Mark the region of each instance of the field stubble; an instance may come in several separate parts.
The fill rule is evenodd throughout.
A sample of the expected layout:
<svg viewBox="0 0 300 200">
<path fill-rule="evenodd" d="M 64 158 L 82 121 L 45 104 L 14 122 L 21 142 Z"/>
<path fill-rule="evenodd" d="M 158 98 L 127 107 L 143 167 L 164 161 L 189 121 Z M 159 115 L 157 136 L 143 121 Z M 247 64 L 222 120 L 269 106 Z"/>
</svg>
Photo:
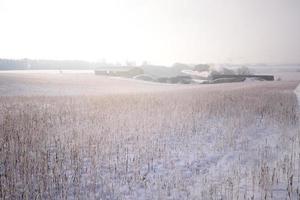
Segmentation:
<svg viewBox="0 0 300 200">
<path fill-rule="evenodd" d="M 222 199 L 265 199 L 286 197 L 292 199 L 299 197 L 300 175 L 300 145 L 297 98 L 293 92 L 297 82 L 275 82 L 267 83 L 232 84 L 215 86 L 195 87 L 184 89 L 137 93 L 117 94 L 98 96 L 79 95 L 75 96 L 26 96 L 0 97 L 0 199 Z"/>
</svg>

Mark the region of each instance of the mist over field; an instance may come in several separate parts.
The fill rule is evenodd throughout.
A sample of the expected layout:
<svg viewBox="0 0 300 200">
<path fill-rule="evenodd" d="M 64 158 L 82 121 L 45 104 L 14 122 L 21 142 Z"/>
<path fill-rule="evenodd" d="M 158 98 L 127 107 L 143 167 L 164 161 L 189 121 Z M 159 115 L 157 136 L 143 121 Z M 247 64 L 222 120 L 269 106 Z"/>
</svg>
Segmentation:
<svg viewBox="0 0 300 200">
<path fill-rule="evenodd" d="M 151 200 L 155 199 L 184 200 L 239 200 L 300 199 L 300 11 L 300 1 L 296 0 L 176 0 L 128 1 L 80 0 L 0 0 L 0 200 L 20 199 L 68 199 Z"/>
</svg>

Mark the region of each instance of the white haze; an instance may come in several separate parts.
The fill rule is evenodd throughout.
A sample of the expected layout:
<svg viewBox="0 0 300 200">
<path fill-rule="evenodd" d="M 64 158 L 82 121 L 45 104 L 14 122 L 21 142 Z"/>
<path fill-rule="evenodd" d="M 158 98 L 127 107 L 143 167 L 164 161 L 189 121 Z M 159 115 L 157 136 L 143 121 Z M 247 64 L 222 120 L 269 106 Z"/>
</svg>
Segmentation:
<svg viewBox="0 0 300 200">
<path fill-rule="evenodd" d="M 294 0 L 171 0 L 129 0 L 125 1 L 115 0 L 0 0 L 0 57 L 13 58 L 77 59 L 82 59 L 94 61 L 105 59 L 111 61 L 135 60 L 141 62 L 145 60 L 159 64 L 170 64 L 174 62 L 185 62 L 190 63 L 209 62 L 220 63 L 224 62 L 237 63 L 253 63 L 257 62 L 268 63 L 295 63 L 300 62 L 300 42 L 299 38 L 300 32 L 300 0 Z"/>
</svg>

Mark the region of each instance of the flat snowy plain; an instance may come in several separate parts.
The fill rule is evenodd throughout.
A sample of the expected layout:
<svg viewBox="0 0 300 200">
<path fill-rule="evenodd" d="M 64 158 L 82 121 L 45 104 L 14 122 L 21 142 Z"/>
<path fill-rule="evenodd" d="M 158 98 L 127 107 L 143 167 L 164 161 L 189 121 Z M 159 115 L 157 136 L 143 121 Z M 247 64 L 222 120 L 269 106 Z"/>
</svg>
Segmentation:
<svg viewBox="0 0 300 200">
<path fill-rule="evenodd" d="M 271 82 L 253 82 L 206 85 L 172 85 L 97 76 L 90 74 L 62 73 L 0 73 L 0 199 L 226 199 L 300 199 L 300 145 L 299 112 L 300 87 L 297 79 Z"/>
</svg>

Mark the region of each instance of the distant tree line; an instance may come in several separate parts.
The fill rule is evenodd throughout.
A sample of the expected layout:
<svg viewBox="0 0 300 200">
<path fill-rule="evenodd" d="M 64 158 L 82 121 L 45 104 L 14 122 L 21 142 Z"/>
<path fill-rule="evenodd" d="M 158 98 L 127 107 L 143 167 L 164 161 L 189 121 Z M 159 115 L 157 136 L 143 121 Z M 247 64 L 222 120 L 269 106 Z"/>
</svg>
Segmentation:
<svg viewBox="0 0 300 200">
<path fill-rule="evenodd" d="M 66 69 L 92 69 L 104 67 L 108 67 L 110 65 L 105 63 L 99 62 L 91 62 L 76 60 L 42 60 L 22 59 L 0 59 L 0 70 L 15 70 L 36 69 L 51 69 L 55 70 Z"/>
</svg>

